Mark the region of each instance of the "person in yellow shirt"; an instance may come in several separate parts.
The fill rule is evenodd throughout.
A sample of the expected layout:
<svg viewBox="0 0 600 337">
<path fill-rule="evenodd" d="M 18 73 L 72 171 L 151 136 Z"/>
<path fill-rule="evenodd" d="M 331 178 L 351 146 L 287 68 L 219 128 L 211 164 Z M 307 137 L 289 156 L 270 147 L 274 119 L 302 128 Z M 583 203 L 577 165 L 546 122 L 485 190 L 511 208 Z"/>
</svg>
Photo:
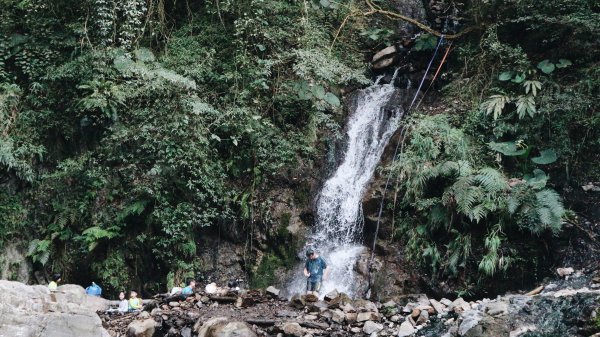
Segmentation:
<svg viewBox="0 0 600 337">
<path fill-rule="evenodd" d="M 58 286 L 58 284 L 61 280 L 61 275 L 57 273 L 57 274 L 52 275 L 51 281 L 48 286 L 48 289 L 51 291 L 56 291 Z"/>
<path fill-rule="evenodd" d="M 129 311 L 137 311 L 142 310 L 143 305 L 142 303 L 142 299 L 137 297 L 138 293 L 132 290 L 130 293 L 129 306 Z"/>
</svg>

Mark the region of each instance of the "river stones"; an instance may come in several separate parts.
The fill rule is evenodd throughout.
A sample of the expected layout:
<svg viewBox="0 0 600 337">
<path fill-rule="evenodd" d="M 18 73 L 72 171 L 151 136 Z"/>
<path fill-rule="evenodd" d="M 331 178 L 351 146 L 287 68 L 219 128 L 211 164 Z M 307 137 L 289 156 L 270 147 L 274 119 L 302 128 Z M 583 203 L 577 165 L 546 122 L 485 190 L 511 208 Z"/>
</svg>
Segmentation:
<svg viewBox="0 0 600 337">
<path fill-rule="evenodd" d="M 197 332 L 198 337 L 257 337 L 256 333 L 244 322 L 233 321 L 229 322 L 227 317 L 214 317 L 203 323 L 198 320 L 193 330 Z"/>
<path fill-rule="evenodd" d="M 287 322 L 283 324 L 282 329 L 285 334 L 298 337 L 302 337 L 304 334 L 304 329 L 298 324 L 300 323 L 292 322 Z"/>
<path fill-rule="evenodd" d="M 382 330 L 383 330 L 383 325 L 372 321 L 366 321 L 363 327 L 363 332 L 366 334 L 371 335 L 372 333 L 376 333 Z"/>
<path fill-rule="evenodd" d="M 280 290 L 272 286 L 270 286 L 266 288 L 267 295 L 268 294 L 272 295 L 270 296 L 278 297 L 280 293 Z"/>
<path fill-rule="evenodd" d="M 138 320 L 134 321 L 129 324 L 127 331 L 127 337 L 151 337 L 154 335 L 156 323 L 153 319 L 149 318 L 150 319 Z"/>
</svg>

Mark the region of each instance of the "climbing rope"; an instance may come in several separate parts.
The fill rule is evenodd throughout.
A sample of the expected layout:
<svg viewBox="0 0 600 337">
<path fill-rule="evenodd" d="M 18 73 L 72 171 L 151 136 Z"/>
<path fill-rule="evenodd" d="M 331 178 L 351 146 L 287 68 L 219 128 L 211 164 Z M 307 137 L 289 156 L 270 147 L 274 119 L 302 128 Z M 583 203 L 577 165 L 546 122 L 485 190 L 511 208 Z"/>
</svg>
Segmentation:
<svg viewBox="0 0 600 337">
<path fill-rule="evenodd" d="M 368 267 L 369 271 L 368 286 L 366 290 L 365 295 L 370 291 L 372 284 L 372 267 L 376 243 L 381 220 L 386 193 L 390 183 L 392 175 L 390 171 L 386 180 L 379 207 L 376 225 L 375 235 L 374 235 L 370 258 Z M 437 55 L 438 51 L 444 40 L 444 35 L 442 34 L 438 42 L 431 59 L 422 78 L 413 98 L 409 107 L 404 114 L 405 116 L 411 111 L 418 96 L 435 58 Z M 396 144 L 392 160 L 393 163 L 396 159 L 401 143 L 407 128 L 406 127 L 402 127 L 399 140 Z M 441 63 L 436 73 L 436 77 L 441 67 Z M 444 56 L 444 60 L 448 53 L 449 48 Z"/>
<path fill-rule="evenodd" d="M 427 94 L 431 88 L 436 79 L 451 49 L 452 45 L 452 41 L 451 40 L 442 59 L 438 67 L 436 72 L 433 77 L 428 87 L 425 91 L 421 97 L 418 104 L 416 105 L 415 109 L 418 109 L 424 98 Z"/>
</svg>

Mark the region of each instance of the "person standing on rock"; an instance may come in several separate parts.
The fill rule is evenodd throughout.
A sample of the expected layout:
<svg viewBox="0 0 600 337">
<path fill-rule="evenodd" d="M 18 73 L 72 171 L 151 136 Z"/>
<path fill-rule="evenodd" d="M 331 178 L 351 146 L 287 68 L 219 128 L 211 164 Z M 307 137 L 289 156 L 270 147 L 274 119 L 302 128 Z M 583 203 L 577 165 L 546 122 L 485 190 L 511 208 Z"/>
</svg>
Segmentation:
<svg viewBox="0 0 600 337">
<path fill-rule="evenodd" d="M 307 259 L 305 264 L 304 273 L 305 277 L 307 277 L 307 294 L 311 293 L 317 296 L 319 291 L 321 287 L 322 281 L 327 279 L 328 274 L 329 270 L 327 265 L 323 258 L 318 255 L 313 248 L 308 248 L 306 252 Z"/>
</svg>

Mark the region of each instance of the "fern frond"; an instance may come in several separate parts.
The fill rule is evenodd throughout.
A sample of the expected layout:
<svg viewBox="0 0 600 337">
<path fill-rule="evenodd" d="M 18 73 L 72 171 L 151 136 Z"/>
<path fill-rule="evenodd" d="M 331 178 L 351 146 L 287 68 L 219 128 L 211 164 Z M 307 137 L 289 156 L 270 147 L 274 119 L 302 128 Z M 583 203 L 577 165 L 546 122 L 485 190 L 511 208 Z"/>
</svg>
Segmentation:
<svg viewBox="0 0 600 337">
<path fill-rule="evenodd" d="M 504 191 L 509 188 L 508 183 L 505 178 L 500 172 L 495 169 L 488 167 L 486 167 L 479 170 L 477 175 L 475 175 L 474 180 L 480 184 L 487 192 L 492 193 L 496 193 Z"/>
</svg>

